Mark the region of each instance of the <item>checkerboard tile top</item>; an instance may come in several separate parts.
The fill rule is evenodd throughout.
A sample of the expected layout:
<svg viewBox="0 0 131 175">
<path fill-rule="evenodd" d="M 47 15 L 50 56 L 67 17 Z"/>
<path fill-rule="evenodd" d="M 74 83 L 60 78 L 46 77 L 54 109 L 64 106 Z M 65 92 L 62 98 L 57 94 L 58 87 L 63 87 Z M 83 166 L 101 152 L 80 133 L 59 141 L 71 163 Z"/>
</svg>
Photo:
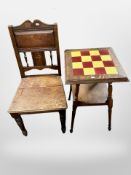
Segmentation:
<svg viewBox="0 0 131 175">
<path fill-rule="evenodd" d="M 91 49 L 91 50 L 73 51 L 71 53 L 71 59 L 72 65 L 73 75 L 77 76 L 94 75 L 114 75 L 118 74 L 117 68 L 116 67 L 108 50 L 109 49 Z"/>
</svg>

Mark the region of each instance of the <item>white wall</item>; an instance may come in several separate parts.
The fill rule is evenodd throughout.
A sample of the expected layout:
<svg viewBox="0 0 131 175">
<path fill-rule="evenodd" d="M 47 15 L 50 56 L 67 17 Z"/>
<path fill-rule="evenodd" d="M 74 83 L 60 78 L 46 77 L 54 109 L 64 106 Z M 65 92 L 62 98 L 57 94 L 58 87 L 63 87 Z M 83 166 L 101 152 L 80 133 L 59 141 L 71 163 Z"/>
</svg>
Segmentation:
<svg viewBox="0 0 131 175">
<path fill-rule="evenodd" d="M 114 84 L 113 93 L 114 101 L 112 131 L 108 133 L 107 126 L 107 109 L 104 107 L 90 107 L 78 109 L 76 116 L 74 134 L 69 133 L 71 114 L 71 102 L 68 103 L 69 107 L 67 111 L 67 132 L 64 136 L 60 131 L 59 114 L 42 114 L 38 115 L 24 116 L 24 121 L 30 136 L 26 138 L 22 135 L 19 129 L 7 112 L 10 103 L 20 81 L 20 77 L 7 27 L 11 24 L 18 25 L 22 22 L 27 19 L 33 20 L 38 19 L 48 23 L 52 23 L 57 22 L 59 26 L 59 36 L 63 73 L 64 76 L 64 50 L 70 48 L 75 48 L 98 47 L 109 46 L 113 47 L 130 80 L 131 78 L 131 17 L 131 4 L 130 0 L 73 0 L 36 0 L 38 1 L 24 0 L 20 1 L 16 0 L 6 0 L 1 1 L 0 10 L 0 58 L 1 62 L 0 67 L 0 174 L 3 175 L 27 175 L 44 174 L 49 175 L 54 174 L 58 175 L 81 174 L 100 175 L 117 174 L 122 175 L 131 173 L 130 163 L 131 159 L 131 109 L 130 102 L 131 98 L 130 83 L 122 83 Z M 65 86 L 66 95 L 68 95 L 69 86 Z"/>
</svg>

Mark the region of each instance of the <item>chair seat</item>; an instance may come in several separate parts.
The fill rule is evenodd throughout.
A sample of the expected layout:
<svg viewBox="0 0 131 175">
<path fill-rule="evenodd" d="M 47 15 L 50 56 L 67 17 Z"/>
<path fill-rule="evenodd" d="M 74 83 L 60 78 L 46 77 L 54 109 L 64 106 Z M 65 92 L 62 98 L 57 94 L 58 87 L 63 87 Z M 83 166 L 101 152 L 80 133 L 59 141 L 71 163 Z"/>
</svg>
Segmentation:
<svg viewBox="0 0 131 175">
<path fill-rule="evenodd" d="M 11 105 L 9 109 L 9 113 L 18 113 L 22 114 L 27 113 L 48 112 L 61 110 L 67 108 L 66 100 L 64 91 L 62 81 L 60 76 L 36 76 L 32 77 L 22 78 L 20 85 L 17 90 L 16 94 Z"/>
<path fill-rule="evenodd" d="M 108 95 L 108 89 L 106 84 L 104 83 L 94 83 L 96 84 L 92 83 L 94 84 L 81 84 L 79 88 L 78 101 L 83 102 L 88 104 L 99 103 L 105 103 L 107 99 Z M 75 92 L 76 86 L 74 85 L 72 85 L 73 97 L 74 99 L 75 95 Z"/>
</svg>

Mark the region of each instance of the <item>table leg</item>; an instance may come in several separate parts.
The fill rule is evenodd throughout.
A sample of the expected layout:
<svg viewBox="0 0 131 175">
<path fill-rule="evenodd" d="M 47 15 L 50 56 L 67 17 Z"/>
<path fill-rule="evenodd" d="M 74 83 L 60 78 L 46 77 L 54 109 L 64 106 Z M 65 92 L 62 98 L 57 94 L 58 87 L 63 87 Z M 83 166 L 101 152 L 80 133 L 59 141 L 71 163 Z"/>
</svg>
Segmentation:
<svg viewBox="0 0 131 175">
<path fill-rule="evenodd" d="M 72 89 L 72 85 L 70 85 L 70 90 L 68 100 L 70 100 L 71 96 Z"/>
<path fill-rule="evenodd" d="M 80 84 L 76 84 L 75 97 L 73 103 L 72 115 L 71 126 L 70 133 L 72 133 L 73 132 L 74 122 L 76 112 L 78 99 L 79 92 L 79 88 Z"/>
<path fill-rule="evenodd" d="M 112 85 L 113 84 L 109 83 L 108 88 L 108 129 L 110 132 L 111 128 L 111 124 L 112 110 L 113 105 L 112 92 Z"/>
</svg>

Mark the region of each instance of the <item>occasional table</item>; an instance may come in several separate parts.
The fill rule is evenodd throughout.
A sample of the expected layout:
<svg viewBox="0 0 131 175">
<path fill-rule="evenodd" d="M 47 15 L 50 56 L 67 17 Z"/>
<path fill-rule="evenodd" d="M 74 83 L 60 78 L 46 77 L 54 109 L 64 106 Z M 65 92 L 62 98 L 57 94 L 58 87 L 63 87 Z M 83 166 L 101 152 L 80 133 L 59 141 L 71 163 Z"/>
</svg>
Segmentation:
<svg viewBox="0 0 131 175">
<path fill-rule="evenodd" d="M 73 92 L 73 106 L 72 115 L 71 128 L 70 132 L 73 132 L 73 128 L 75 115 L 77 107 L 80 106 L 86 106 L 107 105 L 108 107 L 108 130 L 111 130 L 111 116 L 113 104 L 112 93 L 112 83 L 115 82 L 127 82 L 129 81 L 112 48 L 111 47 L 108 47 L 104 48 L 96 48 L 78 49 L 74 49 L 66 50 L 65 53 L 65 66 L 66 84 L 70 84 L 70 89 L 69 98 L 70 100 L 71 92 Z M 83 95 L 83 97 L 80 96 Z"/>
</svg>

